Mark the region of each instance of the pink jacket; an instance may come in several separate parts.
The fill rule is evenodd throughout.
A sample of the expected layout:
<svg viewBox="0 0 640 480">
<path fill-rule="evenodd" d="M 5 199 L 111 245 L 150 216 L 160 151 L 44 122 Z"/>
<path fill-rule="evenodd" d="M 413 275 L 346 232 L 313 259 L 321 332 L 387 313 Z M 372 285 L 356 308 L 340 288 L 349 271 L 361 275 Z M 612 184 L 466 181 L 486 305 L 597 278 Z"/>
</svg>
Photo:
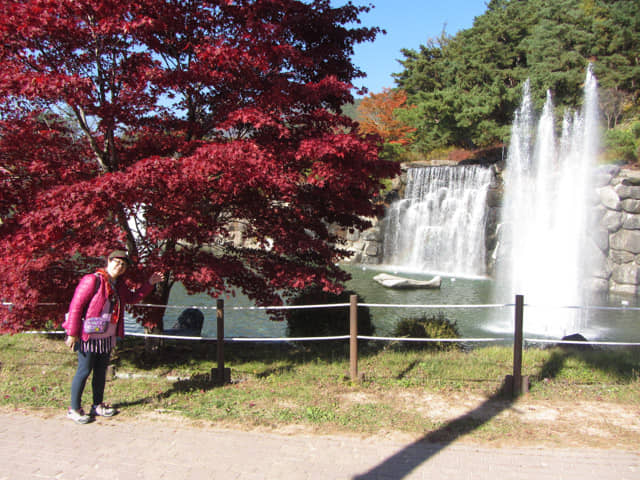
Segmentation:
<svg viewBox="0 0 640 480">
<path fill-rule="evenodd" d="M 82 323 L 82 317 L 86 307 L 86 317 L 97 317 L 101 314 L 106 301 L 108 297 L 107 292 L 106 284 L 102 276 L 94 274 L 87 274 L 80 280 L 70 304 L 67 319 L 62 325 L 68 336 L 82 337 L 83 342 L 89 339 L 89 335 L 83 332 Z M 153 290 L 153 286 L 149 282 L 134 292 L 129 291 L 122 281 L 116 281 L 116 289 L 123 307 L 121 310 L 116 329 L 116 336 L 120 337 L 124 337 L 124 305 L 139 302 L 149 293 Z M 100 283 L 97 287 L 96 282 Z"/>
</svg>

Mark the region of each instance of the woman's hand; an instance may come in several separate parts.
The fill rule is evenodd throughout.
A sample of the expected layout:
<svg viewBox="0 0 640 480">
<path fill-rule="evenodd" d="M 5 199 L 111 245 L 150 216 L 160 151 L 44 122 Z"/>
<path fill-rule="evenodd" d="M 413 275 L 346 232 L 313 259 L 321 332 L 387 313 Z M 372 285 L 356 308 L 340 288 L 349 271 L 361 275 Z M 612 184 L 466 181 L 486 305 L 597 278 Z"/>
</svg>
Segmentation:
<svg viewBox="0 0 640 480">
<path fill-rule="evenodd" d="M 73 336 L 67 336 L 65 340 L 65 345 L 73 351 L 75 345 L 77 341 L 77 337 Z"/>
<path fill-rule="evenodd" d="M 155 272 L 149 279 L 149 283 L 152 285 L 156 285 L 156 284 L 161 282 L 164 281 L 165 277 L 164 273 L 159 272 Z"/>
</svg>

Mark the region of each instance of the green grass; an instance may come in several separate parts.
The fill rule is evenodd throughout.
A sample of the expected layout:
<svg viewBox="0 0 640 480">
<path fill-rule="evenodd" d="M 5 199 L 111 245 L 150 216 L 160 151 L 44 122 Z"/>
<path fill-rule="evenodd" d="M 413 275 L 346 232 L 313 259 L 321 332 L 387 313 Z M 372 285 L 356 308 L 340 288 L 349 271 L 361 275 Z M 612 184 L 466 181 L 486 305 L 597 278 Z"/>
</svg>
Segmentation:
<svg viewBox="0 0 640 480">
<path fill-rule="evenodd" d="M 155 356 L 145 354 L 142 340 L 129 337 L 112 355 L 117 377 L 106 384 L 106 399 L 121 409 L 124 415 L 147 413 L 165 413 L 232 426 L 255 427 L 276 427 L 289 424 L 301 425 L 319 431 L 340 431 L 368 434 L 385 431 L 405 432 L 417 435 L 437 431 L 438 435 L 471 434 L 485 438 L 516 435 L 517 426 L 500 417 L 487 421 L 463 417 L 443 427 L 443 422 L 428 414 L 429 406 L 414 401 L 433 395 L 455 398 L 482 396 L 509 405 L 510 399 L 499 394 L 505 375 L 512 373 L 512 348 L 495 346 L 464 351 L 433 352 L 403 351 L 362 344 L 358 368 L 365 378 L 357 383 L 349 378 L 348 344 L 335 342 L 330 346 L 228 344 L 225 348 L 226 366 L 231 369 L 232 384 L 220 386 L 211 381 L 211 369 L 216 367 L 215 344 L 166 343 Z M 619 403 L 635 409 L 640 408 L 640 352 L 636 350 L 613 350 L 586 352 L 572 352 L 553 348 L 544 350 L 526 349 L 523 356 L 523 373 L 532 379 L 528 401 L 586 401 Z M 76 358 L 65 346 L 61 338 L 33 335 L 0 336 L 0 407 L 63 410 L 68 406 L 71 379 L 75 371 Z M 89 402 L 91 386 L 88 381 L 84 399 Z"/>
</svg>

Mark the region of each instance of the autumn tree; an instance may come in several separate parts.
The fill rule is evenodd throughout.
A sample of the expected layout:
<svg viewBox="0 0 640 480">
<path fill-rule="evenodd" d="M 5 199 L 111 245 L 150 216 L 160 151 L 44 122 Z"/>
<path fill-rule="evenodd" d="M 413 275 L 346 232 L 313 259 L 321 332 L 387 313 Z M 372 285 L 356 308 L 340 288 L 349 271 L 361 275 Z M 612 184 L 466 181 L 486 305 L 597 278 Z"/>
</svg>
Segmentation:
<svg viewBox="0 0 640 480">
<path fill-rule="evenodd" d="M 363 99 L 358 106 L 358 117 L 362 131 L 371 134 L 378 135 L 386 142 L 393 144 L 406 145 L 409 141 L 409 136 L 415 129 L 406 124 L 399 116 L 400 111 L 408 108 L 406 104 L 407 96 L 405 91 L 400 89 L 392 89 L 386 88 L 380 93 L 373 93 Z"/>
<path fill-rule="evenodd" d="M 169 274 L 149 301 L 165 306 L 173 283 L 181 282 L 190 293 L 205 292 L 213 297 L 238 288 L 261 305 L 277 304 L 311 283 L 338 292 L 347 276 L 335 263 L 348 256 L 329 226 L 366 228 L 365 217 L 378 213 L 370 198 L 380 189 L 380 179 L 395 174 L 396 166 L 378 159 L 377 147 L 361 136 L 350 119 L 340 114 L 342 105 L 353 101 L 351 81 L 363 75 L 349 60 L 355 44 L 374 39 L 379 29 L 352 28 L 365 8 L 350 4 L 334 9 L 327 0 L 140 0 L 131 3 L 118 0 L 1 0 L 0 31 L 0 290 L 5 306 L 0 312 L 0 332 L 13 332 L 60 323 L 80 275 L 104 264 L 103 256 L 112 248 L 125 246 L 139 264 L 129 281 L 138 282 L 155 269 Z M 136 309 L 136 315 L 147 326 L 160 325 L 163 309 Z M 234 241 L 230 224 L 243 224 L 245 238 L 253 239 L 254 248 Z"/>
</svg>

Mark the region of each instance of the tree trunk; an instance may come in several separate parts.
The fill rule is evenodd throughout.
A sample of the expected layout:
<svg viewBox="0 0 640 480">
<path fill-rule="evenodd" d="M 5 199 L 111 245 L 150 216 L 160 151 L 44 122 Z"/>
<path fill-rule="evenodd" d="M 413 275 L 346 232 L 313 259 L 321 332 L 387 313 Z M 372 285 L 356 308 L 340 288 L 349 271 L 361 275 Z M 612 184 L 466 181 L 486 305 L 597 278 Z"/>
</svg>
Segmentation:
<svg viewBox="0 0 640 480">
<path fill-rule="evenodd" d="M 147 303 L 155 305 L 167 305 L 171 288 L 168 281 L 157 284 L 153 292 L 147 298 Z M 166 308 L 162 307 L 147 307 L 152 309 L 151 314 L 152 326 L 145 326 L 145 333 L 150 334 L 159 335 L 163 333 L 163 319 Z M 145 354 L 153 354 L 158 352 L 164 344 L 163 339 L 152 337 L 145 337 Z"/>
</svg>

